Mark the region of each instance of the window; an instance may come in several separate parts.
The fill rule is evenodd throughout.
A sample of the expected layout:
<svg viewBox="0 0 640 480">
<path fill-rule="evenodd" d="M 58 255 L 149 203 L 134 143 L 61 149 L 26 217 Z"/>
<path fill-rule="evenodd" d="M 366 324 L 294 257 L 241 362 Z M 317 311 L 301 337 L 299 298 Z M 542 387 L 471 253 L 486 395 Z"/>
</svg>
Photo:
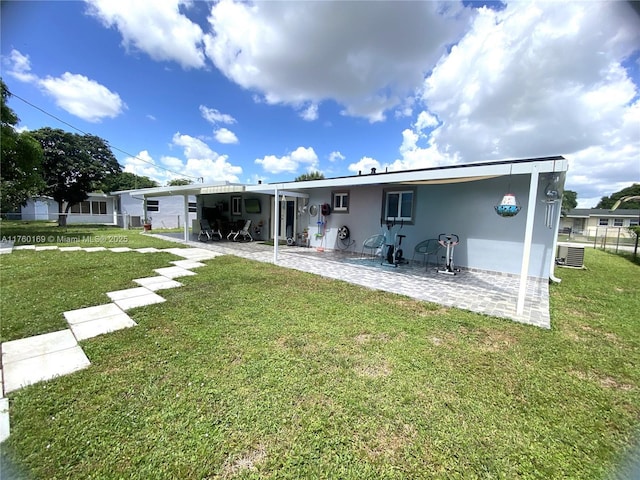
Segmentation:
<svg viewBox="0 0 640 480">
<path fill-rule="evenodd" d="M 337 213 L 348 213 L 349 209 L 349 192 L 345 191 L 340 192 L 335 192 L 331 195 L 333 195 L 333 211 Z"/>
<path fill-rule="evenodd" d="M 639 224 L 639 220 L 637 219 L 630 219 L 630 223 L 629 226 L 631 227 L 638 226 Z"/>
<path fill-rule="evenodd" d="M 158 212 L 159 210 L 159 201 L 157 200 L 147 200 L 147 212 Z"/>
<path fill-rule="evenodd" d="M 623 219 L 619 218 L 615 218 L 613 223 L 614 225 L 614 227 L 622 227 L 624 223 Z"/>
<path fill-rule="evenodd" d="M 241 205 L 241 201 L 242 197 L 238 196 L 234 196 L 232 197 L 231 198 L 231 215 L 238 216 L 242 214 Z"/>
<path fill-rule="evenodd" d="M 72 205 L 71 208 L 71 213 L 80 214 L 91 214 L 91 210 L 90 203 L 89 201 L 84 201 Z"/>
<path fill-rule="evenodd" d="M 106 215 L 107 213 L 107 206 L 106 201 L 92 201 L 91 204 L 92 214 L 95 215 Z"/>
<path fill-rule="evenodd" d="M 609 219 L 607 218 L 599 218 L 599 222 L 598 225 L 601 226 L 608 226 L 609 224 Z"/>
<path fill-rule="evenodd" d="M 401 220 L 405 222 L 409 222 L 413 221 L 414 190 L 406 190 L 404 191 L 389 191 L 385 194 L 384 217 L 387 220 Z"/>
<path fill-rule="evenodd" d="M 197 203 L 195 202 L 189 202 L 188 207 L 189 214 L 190 213 L 197 213 Z"/>
</svg>

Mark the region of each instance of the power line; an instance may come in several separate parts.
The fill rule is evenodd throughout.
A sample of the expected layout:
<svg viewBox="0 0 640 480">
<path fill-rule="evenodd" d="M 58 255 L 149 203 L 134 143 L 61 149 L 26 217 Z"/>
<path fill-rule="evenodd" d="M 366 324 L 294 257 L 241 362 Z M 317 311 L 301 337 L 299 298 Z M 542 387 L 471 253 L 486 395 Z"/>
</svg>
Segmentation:
<svg viewBox="0 0 640 480">
<path fill-rule="evenodd" d="M 51 117 L 65 125 L 85 135 L 92 135 L 49 112 L 40 107 L 17 95 L 12 92 L 7 88 L 5 89 L 9 95 L 18 99 L 35 109 Z M 151 165 L 155 167 L 184 178 L 185 177 L 191 178 L 199 181 L 202 177 L 197 177 L 174 171 L 151 162 L 125 151 L 118 147 L 112 145 L 106 140 L 107 145 L 112 149 L 127 155 L 132 158 Z"/>
</svg>

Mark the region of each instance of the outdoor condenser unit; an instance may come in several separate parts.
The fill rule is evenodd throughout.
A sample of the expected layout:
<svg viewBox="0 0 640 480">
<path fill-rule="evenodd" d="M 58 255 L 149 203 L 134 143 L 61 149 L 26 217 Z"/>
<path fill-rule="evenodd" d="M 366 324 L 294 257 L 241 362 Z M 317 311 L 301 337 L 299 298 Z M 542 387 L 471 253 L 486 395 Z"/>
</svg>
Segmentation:
<svg viewBox="0 0 640 480">
<path fill-rule="evenodd" d="M 558 264 L 560 265 L 577 268 L 584 268 L 584 246 L 578 246 L 563 244 L 559 244 L 556 257 L 558 260 Z"/>
</svg>

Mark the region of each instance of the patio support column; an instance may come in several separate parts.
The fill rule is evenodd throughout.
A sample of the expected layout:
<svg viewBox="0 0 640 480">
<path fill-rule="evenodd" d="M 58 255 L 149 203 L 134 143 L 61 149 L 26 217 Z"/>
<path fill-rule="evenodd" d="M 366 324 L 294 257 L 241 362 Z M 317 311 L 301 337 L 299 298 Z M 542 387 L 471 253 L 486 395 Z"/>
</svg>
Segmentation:
<svg viewBox="0 0 640 480">
<path fill-rule="evenodd" d="M 184 202 L 184 240 L 185 242 L 189 241 L 189 199 L 187 194 L 183 194 Z"/>
<path fill-rule="evenodd" d="M 537 165 L 534 165 L 531 174 L 528 202 L 524 242 L 522 260 L 520 280 L 519 290 L 516 309 L 516 314 L 521 316 L 524 312 L 524 304 L 526 293 L 528 274 L 530 260 L 533 232 L 533 227 L 536 208 L 538 185 L 539 173 Z"/>
<path fill-rule="evenodd" d="M 279 205 L 278 192 L 278 188 L 279 187 L 275 186 L 274 193 L 274 244 L 273 263 L 277 264 L 278 257 L 279 237 L 280 210 Z"/>
</svg>

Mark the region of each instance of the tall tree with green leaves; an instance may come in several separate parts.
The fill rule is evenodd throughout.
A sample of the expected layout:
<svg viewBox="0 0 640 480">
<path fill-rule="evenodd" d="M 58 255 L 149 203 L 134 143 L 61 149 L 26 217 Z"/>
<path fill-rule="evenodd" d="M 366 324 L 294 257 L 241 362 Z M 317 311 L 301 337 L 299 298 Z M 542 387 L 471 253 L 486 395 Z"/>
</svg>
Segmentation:
<svg viewBox="0 0 640 480">
<path fill-rule="evenodd" d="M 33 136 L 38 140 L 44 150 L 43 173 L 45 184 L 43 193 L 52 197 L 59 204 L 59 218 L 58 223 L 61 227 L 66 225 L 66 218 L 71 206 L 87 199 L 90 192 L 94 191 L 107 176 L 119 173 L 121 169 L 111 150 L 105 141 L 99 137 L 88 134 L 82 135 L 74 134 L 58 129 L 53 129 L 46 127 L 33 132 Z"/>
<path fill-rule="evenodd" d="M 603 196 L 595 208 L 607 209 L 611 209 L 618 200 L 623 197 L 636 196 L 640 196 L 640 184 L 635 183 L 630 186 L 623 189 L 609 196 Z M 640 209 L 640 201 L 632 200 L 631 201 L 623 202 L 617 207 L 620 209 Z"/>
<path fill-rule="evenodd" d="M 562 204 L 561 209 L 562 215 L 566 215 L 569 211 L 577 207 L 577 192 L 570 190 L 564 190 L 562 198 Z"/>
<path fill-rule="evenodd" d="M 296 177 L 294 181 L 301 181 L 318 180 L 325 179 L 324 175 L 321 172 L 317 171 L 316 171 L 308 173 L 302 174 L 300 176 Z"/>
<path fill-rule="evenodd" d="M 169 181 L 166 186 L 180 186 L 189 185 L 193 183 L 193 181 L 188 179 L 182 178 L 177 178 L 179 179 L 174 179 Z"/>
<path fill-rule="evenodd" d="M 141 176 L 128 172 L 121 172 L 108 175 L 101 183 L 99 189 L 106 193 L 108 193 L 123 190 L 130 190 L 142 188 L 148 188 L 157 187 L 160 185 L 155 181 L 146 176 Z"/>
<path fill-rule="evenodd" d="M 4 83 L 0 78 L 1 96 L 1 126 L 0 141 L 1 145 L 0 160 L 0 212 L 6 213 L 14 210 L 25 204 L 29 198 L 35 196 L 42 188 L 44 184 L 41 171 L 43 156 L 42 148 L 36 140 L 27 132 L 16 132 L 15 127 L 19 121 L 17 114 L 5 103 L 11 94 Z"/>
</svg>

